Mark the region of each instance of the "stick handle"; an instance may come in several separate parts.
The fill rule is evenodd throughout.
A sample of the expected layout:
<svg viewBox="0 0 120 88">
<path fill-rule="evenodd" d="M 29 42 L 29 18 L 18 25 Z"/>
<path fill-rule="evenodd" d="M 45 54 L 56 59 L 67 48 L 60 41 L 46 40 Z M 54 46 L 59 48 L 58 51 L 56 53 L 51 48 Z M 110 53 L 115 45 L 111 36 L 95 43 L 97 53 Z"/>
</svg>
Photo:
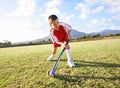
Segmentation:
<svg viewBox="0 0 120 88">
<path fill-rule="evenodd" d="M 69 39 L 68 39 L 65 45 L 68 45 L 69 41 Z"/>
<path fill-rule="evenodd" d="M 59 56 L 53 68 L 52 72 L 55 73 L 58 65 L 60 61 L 62 55 L 65 49 L 65 47 L 64 47 Z M 70 42 L 69 41 L 68 39 L 65 45 L 66 45 Z"/>
</svg>

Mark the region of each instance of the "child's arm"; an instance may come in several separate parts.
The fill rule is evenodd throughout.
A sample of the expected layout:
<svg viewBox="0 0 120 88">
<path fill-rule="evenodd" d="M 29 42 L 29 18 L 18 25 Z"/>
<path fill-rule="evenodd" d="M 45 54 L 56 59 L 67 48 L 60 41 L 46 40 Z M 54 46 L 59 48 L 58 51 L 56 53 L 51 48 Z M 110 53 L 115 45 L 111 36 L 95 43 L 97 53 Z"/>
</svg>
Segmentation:
<svg viewBox="0 0 120 88">
<path fill-rule="evenodd" d="M 62 45 L 60 46 L 65 47 L 66 42 L 62 43 L 64 42 L 57 41 L 56 43 Z"/>
</svg>

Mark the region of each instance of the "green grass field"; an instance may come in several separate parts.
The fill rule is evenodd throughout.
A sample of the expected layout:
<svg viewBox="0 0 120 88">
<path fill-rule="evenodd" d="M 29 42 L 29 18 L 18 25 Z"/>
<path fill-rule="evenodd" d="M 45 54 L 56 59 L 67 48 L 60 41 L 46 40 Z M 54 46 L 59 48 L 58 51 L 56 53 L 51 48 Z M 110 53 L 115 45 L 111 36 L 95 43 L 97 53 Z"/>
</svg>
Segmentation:
<svg viewBox="0 0 120 88">
<path fill-rule="evenodd" d="M 67 63 L 66 53 L 64 53 L 60 62 L 58 68 L 56 72 L 56 76 L 57 77 L 53 78 L 47 75 L 48 71 L 52 69 L 59 54 L 62 49 L 60 47 L 53 61 L 47 61 L 47 57 L 49 56 L 51 52 L 52 46 L 51 44 L 47 45 L 30 46 L 22 47 L 2 48 L 0 50 L 0 88 L 120 88 L 120 39 L 110 39 L 108 40 L 87 41 L 85 42 L 76 42 L 70 43 L 72 56 L 76 65 L 76 67 L 74 68 L 70 68 Z"/>
</svg>

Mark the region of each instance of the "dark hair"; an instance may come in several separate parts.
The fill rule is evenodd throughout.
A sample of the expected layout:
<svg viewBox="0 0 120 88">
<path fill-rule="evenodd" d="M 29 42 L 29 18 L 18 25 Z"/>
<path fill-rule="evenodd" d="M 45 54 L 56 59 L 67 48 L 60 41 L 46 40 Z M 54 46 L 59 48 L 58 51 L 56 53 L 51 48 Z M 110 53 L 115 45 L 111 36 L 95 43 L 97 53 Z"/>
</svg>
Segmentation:
<svg viewBox="0 0 120 88">
<path fill-rule="evenodd" d="M 48 18 L 48 20 L 52 21 L 50 23 L 56 20 L 57 19 L 59 18 L 55 15 L 50 15 Z"/>
</svg>

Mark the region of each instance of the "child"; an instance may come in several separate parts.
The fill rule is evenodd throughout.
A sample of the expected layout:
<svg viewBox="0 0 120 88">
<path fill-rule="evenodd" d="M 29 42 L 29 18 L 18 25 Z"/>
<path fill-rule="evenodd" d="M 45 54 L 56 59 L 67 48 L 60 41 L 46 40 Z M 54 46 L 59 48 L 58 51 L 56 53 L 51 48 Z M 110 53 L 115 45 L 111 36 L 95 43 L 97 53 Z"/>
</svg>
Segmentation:
<svg viewBox="0 0 120 88">
<path fill-rule="evenodd" d="M 69 25 L 58 21 L 58 17 L 55 15 L 51 15 L 48 17 L 48 21 L 50 25 L 51 29 L 50 28 L 50 33 L 51 39 L 53 43 L 53 48 L 52 53 L 48 58 L 48 60 L 54 59 L 53 58 L 56 52 L 58 47 L 62 46 L 65 47 L 66 51 L 65 49 L 67 55 L 68 61 L 68 63 L 70 67 L 74 67 L 75 65 L 71 57 L 69 44 L 67 45 L 65 45 L 68 39 L 70 39 L 70 34 L 72 27 Z"/>
</svg>

